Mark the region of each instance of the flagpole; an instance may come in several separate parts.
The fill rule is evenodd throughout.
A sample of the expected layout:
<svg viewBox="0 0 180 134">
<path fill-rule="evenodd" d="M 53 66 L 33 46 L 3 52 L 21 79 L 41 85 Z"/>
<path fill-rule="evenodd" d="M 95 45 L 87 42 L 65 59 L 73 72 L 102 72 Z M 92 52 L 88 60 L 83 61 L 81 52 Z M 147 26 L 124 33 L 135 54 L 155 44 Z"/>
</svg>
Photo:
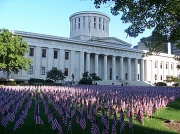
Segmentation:
<svg viewBox="0 0 180 134">
<path fill-rule="evenodd" d="M 90 5 L 90 9 L 89 22 L 89 28 L 90 40 L 91 42 L 91 7 Z"/>
</svg>

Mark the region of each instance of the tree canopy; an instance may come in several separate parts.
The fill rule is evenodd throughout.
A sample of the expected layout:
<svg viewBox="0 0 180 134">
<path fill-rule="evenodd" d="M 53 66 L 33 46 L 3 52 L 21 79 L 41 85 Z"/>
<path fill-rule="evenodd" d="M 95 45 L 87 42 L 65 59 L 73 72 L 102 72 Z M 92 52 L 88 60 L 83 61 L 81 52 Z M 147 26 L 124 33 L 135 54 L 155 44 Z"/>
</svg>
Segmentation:
<svg viewBox="0 0 180 134">
<path fill-rule="evenodd" d="M 124 31 L 131 37 L 137 37 L 137 36 L 145 31 L 145 29 L 153 29 L 152 35 L 149 37 L 145 38 L 142 40 L 152 52 L 160 52 L 164 51 L 166 47 L 168 42 L 175 44 L 180 48 L 180 42 L 176 42 L 180 39 L 180 0 L 94 0 L 95 7 L 99 9 L 102 4 L 107 4 L 111 7 L 110 9 L 112 14 L 115 15 L 122 14 L 121 19 L 123 23 L 128 23 L 132 24 Z"/>
<path fill-rule="evenodd" d="M 51 70 L 47 72 L 47 78 L 50 79 L 54 80 L 55 81 L 60 80 L 64 80 L 66 78 L 64 74 L 61 70 L 59 70 L 56 68 L 52 68 Z"/>
<path fill-rule="evenodd" d="M 15 35 L 11 34 L 13 33 L 6 29 L 0 29 L 0 71 L 6 72 L 8 77 L 12 73 L 17 73 L 21 70 L 27 70 L 29 67 L 31 63 L 31 60 L 28 58 L 23 57 L 25 56 L 25 55 L 28 51 L 28 46 L 26 42 L 24 41 L 23 41 L 22 37 Z"/>
</svg>

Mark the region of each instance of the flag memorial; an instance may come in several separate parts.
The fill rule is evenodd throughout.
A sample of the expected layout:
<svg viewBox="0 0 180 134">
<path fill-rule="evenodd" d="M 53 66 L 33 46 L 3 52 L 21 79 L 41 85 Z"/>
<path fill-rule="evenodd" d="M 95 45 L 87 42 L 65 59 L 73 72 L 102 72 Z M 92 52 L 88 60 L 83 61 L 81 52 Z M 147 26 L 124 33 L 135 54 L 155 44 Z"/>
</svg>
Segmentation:
<svg viewBox="0 0 180 134">
<path fill-rule="evenodd" d="M 12 127 L 12 131 L 17 129 L 23 127 L 24 122 L 27 122 L 26 117 L 34 119 L 35 123 L 35 127 L 38 124 L 47 124 L 51 125 L 52 131 L 56 131 L 60 134 L 72 131 L 75 127 L 71 126 L 74 125 L 78 126 L 76 130 L 83 129 L 82 133 L 89 132 L 93 134 L 98 134 L 102 133 L 105 134 L 109 132 L 116 134 L 116 128 L 121 131 L 119 133 L 125 132 L 125 117 L 128 122 L 129 128 L 133 128 L 133 117 L 136 116 L 136 121 L 142 124 L 145 113 L 147 117 L 151 117 L 154 112 L 159 113 L 162 108 L 167 106 L 171 102 L 180 97 L 180 91 L 176 88 L 164 88 L 162 87 L 157 90 L 157 89 L 145 87 L 133 88 L 134 87 L 111 86 L 89 86 L 81 85 L 79 86 L 68 87 L 64 86 L 59 87 L 49 86 L 17 86 L 19 87 L 5 86 L 1 87 L 0 94 L 0 105 L 1 125 L 2 127 L 9 128 L 10 124 L 14 122 L 14 130 Z M 32 107 L 32 103 L 34 110 L 34 115 L 28 115 L 30 107 Z M 43 123 L 44 117 L 41 119 L 40 115 L 45 116 L 48 121 Z M 112 124 L 109 124 L 110 119 L 114 119 L 113 120 Z M 44 113 L 40 114 L 42 106 Z M 99 122 L 95 122 L 98 118 Z M 120 116 L 120 119 L 116 118 Z M 113 113 L 115 115 L 112 117 Z"/>
<path fill-rule="evenodd" d="M 24 123 L 23 119 L 21 115 L 18 115 L 18 116 L 15 123 L 14 130 L 14 132 L 17 128 L 21 128 L 19 127 Z"/>
<path fill-rule="evenodd" d="M 121 134 L 124 129 L 125 125 L 124 117 L 124 113 L 122 109 L 121 108 L 120 117 L 120 132 Z"/>
<path fill-rule="evenodd" d="M 8 123 L 8 119 L 9 120 L 7 111 L 5 111 L 4 116 L 3 114 L 1 122 L 2 126 L 4 126 L 6 128 Z"/>
<path fill-rule="evenodd" d="M 82 129 L 84 130 L 86 127 L 86 121 L 84 113 L 81 115 L 81 117 L 79 123 Z"/>
</svg>

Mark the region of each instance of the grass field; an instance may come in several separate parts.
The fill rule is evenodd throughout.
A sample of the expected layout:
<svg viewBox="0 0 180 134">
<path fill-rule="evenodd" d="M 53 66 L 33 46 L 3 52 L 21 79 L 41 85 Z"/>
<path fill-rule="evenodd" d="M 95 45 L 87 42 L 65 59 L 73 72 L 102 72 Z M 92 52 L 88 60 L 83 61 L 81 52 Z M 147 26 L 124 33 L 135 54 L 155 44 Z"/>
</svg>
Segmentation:
<svg viewBox="0 0 180 134">
<path fill-rule="evenodd" d="M 177 132 L 170 130 L 163 125 L 164 121 L 167 120 L 180 120 L 180 99 L 176 99 L 175 101 L 168 104 L 168 106 L 157 111 L 153 114 L 152 118 L 148 118 L 144 117 L 143 124 L 139 124 L 135 119 L 135 115 L 133 118 L 133 129 L 129 129 L 128 123 L 128 119 L 126 117 L 125 120 L 126 122 L 124 131 L 121 133 L 126 134 L 173 134 L 177 134 Z M 7 127 L 6 129 L 0 125 L 0 134 L 57 134 L 57 130 L 53 131 L 52 130 L 50 125 L 48 122 L 47 117 L 44 113 L 44 107 L 41 99 L 40 102 L 40 115 L 44 123 L 44 125 L 36 125 L 36 127 L 35 128 L 34 117 L 34 107 L 35 103 L 33 98 L 33 102 L 28 112 L 28 115 L 25 120 L 23 125 L 18 129 L 14 132 L 13 130 L 14 126 L 15 123 L 10 122 Z M 83 130 L 77 125 L 75 121 L 75 116 L 73 119 L 72 130 L 72 134 L 90 134 L 91 123 L 87 121 L 87 126 L 85 130 Z M 120 123 L 118 123 L 117 126 L 116 130 L 118 134 L 120 133 Z M 63 133 L 65 134 L 67 133 L 67 129 L 66 127 L 62 125 L 63 129 Z M 100 112 L 99 111 L 97 119 L 99 123 L 101 119 L 101 117 Z M 112 120 L 110 120 L 110 128 L 109 133 L 111 133 L 111 128 Z M 99 125 L 100 133 L 102 133 L 102 126 Z M 68 133 L 71 134 L 71 132 Z"/>
</svg>

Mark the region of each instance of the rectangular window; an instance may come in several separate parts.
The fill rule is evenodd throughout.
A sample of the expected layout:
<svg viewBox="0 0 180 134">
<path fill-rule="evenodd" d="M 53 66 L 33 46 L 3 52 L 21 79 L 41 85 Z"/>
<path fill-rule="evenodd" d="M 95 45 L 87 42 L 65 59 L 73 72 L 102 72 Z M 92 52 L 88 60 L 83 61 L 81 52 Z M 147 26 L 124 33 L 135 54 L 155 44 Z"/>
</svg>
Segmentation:
<svg viewBox="0 0 180 134">
<path fill-rule="evenodd" d="M 155 79 L 156 81 L 157 79 L 157 77 L 156 73 L 154 77 Z"/>
<path fill-rule="evenodd" d="M 73 21 L 71 19 L 72 30 L 73 32 Z"/>
<path fill-rule="evenodd" d="M 101 29 L 101 18 L 99 18 L 99 29 Z"/>
<path fill-rule="evenodd" d="M 105 30 L 105 19 L 103 17 L 103 30 Z"/>
<path fill-rule="evenodd" d="M 33 66 L 30 66 L 29 70 L 28 71 L 28 75 L 33 75 Z"/>
<path fill-rule="evenodd" d="M 78 29 L 80 29 L 80 18 L 78 18 Z"/>
<path fill-rule="evenodd" d="M 125 73 L 125 77 L 126 81 L 128 78 L 127 77 L 127 73 Z"/>
<path fill-rule="evenodd" d="M 42 49 L 42 57 L 45 58 L 46 56 L 46 49 Z"/>
<path fill-rule="evenodd" d="M 75 23 L 74 24 L 74 30 L 76 30 L 76 19 L 74 19 Z"/>
<path fill-rule="evenodd" d="M 29 56 L 34 56 L 34 48 L 30 48 L 30 51 Z"/>
<path fill-rule="evenodd" d="M 69 52 L 65 52 L 65 60 L 69 60 Z"/>
<path fill-rule="evenodd" d="M 45 67 L 41 67 L 41 75 L 45 75 Z"/>
<path fill-rule="evenodd" d="M 106 21 L 106 31 L 108 31 L 108 21 Z"/>
<path fill-rule="evenodd" d="M 168 69 L 168 64 L 166 62 L 166 69 Z"/>
<path fill-rule="evenodd" d="M 160 63 L 160 67 L 162 70 L 162 63 Z"/>
<path fill-rule="evenodd" d="M 94 29 L 96 29 L 96 17 L 94 17 Z"/>
<path fill-rule="evenodd" d="M 157 68 L 157 62 L 155 60 L 154 65 L 154 67 Z"/>
<path fill-rule="evenodd" d="M 173 64 L 171 64 L 171 70 L 173 70 Z"/>
<path fill-rule="evenodd" d="M 85 29 L 85 17 L 83 17 L 83 29 Z"/>
<path fill-rule="evenodd" d="M 162 74 L 160 79 L 161 79 L 162 82 Z"/>
<path fill-rule="evenodd" d="M 54 50 L 54 59 L 57 59 L 58 57 L 58 51 L 56 50 Z"/>
<path fill-rule="evenodd" d="M 64 71 L 65 76 L 68 76 L 68 68 L 65 68 L 65 73 Z"/>
</svg>

